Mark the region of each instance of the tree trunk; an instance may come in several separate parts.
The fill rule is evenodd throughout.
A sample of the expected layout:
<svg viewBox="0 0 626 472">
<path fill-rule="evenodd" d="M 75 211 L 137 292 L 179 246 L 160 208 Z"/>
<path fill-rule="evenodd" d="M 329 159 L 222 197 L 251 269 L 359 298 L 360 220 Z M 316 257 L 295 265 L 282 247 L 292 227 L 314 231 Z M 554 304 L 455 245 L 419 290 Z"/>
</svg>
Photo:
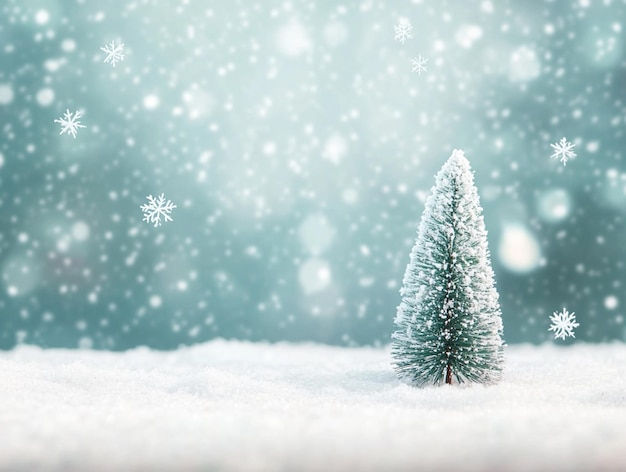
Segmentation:
<svg viewBox="0 0 626 472">
<path fill-rule="evenodd" d="M 448 384 L 452 384 L 452 371 L 450 363 L 449 365 L 448 363 L 447 367 L 445 383 Z"/>
</svg>

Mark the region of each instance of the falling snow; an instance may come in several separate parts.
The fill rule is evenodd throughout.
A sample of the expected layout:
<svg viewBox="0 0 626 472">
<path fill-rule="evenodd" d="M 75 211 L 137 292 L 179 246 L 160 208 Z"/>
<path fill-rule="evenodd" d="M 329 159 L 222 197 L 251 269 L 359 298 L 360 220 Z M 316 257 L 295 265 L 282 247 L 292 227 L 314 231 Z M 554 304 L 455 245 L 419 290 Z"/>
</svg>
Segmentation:
<svg viewBox="0 0 626 472">
<path fill-rule="evenodd" d="M 557 143 L 551 144 L 551 146 L 554 150 L 554 153 L 550 157 L 554 159 L 559 159 L 565 167 L 569 159 L 576 157 L 576 154 L 572 151 L 575 145 L 567 141 L 568 140 L 564 137 Z"/>
<path fill-rule="evenodd" d="M 428 59 L 421 56 L 421 53 L 417 58 L 413 58 L 411 61 L 412 69 L 413 72 L 417 72 L 419 76 L 423 72 L 427 72 L 427 68 L 426 64 L 428 61 Z"/>
<path fill-rule="evenodd" d="M 106 63 L 110 63 L 115 68 L 116 63 L 124 60 L 124 56 L 123 52 L 124 48 L 124 43 L 115 44 L 115 41 L 111 41 L 111 43 L 105 46 L 100 48 L 100 49 L 107 54 L 103 62 Z"/>
<path fill-rule="evenodd" d="M 563 308 L 562 312 L 555 312 L 549 317 L 552 323 L 548 331 L 554 331 L 555 339 L 564 339 L 568 336 L 574 337 L 574 329 L 580 325 L 575 320 L 574 312 L 570 313 L 564 308 Z"/>
<path fill-rule="evenodd" d="M 169 216 L 173 209 L 178 207 L 169 200 L 166 201 L 163 193 L 159 197 L 155 198 L 151 195 L 147 196 L 149 203 L 141 206 L 141 210 L 144 214 L 143 222 L 144 221 L 154 224 L 154 227 L 158 227 L 164 222 L 173 221 L 173 219 Z M 163 216 L 163 222 L 161 219 Z"/>
<path fill-rule="evenodd" d="M 463 146 L 471 156 L 485 217 L 507 343 L 540 343 L 554 337 L 545 320 L 564 300 L 576 308 L 575 344 L 626 339 L 626 304 L 622 298 L 626 276 L 626 191 L 626 138 L 621 81 L 625 61 L 623 5 L 619 2 L 543 2 L 530 14 L 525 0 L 449 2 L 345 2 L 303 3 L 171 1 L 171 8 L 154 10 L 155 1 L 115 2 L 60 2 L 5 0 L 0 5 L 0 114 L 3 120 L 0 147 L 0 205 L 6 218 L 0 233 L 0 314 L 0 349 L 8 349 L 21 342 L 52 346 L 127 349 L 140 345 L 166 349 L 220 337 L 275 341 L 307 340 L 346 346 L 388 344 L 402 273 L 433 175 L 453 148 Z M 155 191 L 169 192 L 179 207 L 147 222 L 140 208 Z M 549 159 L 563 135 L 568 152 Z"/>
<path fill-rule="evenodd" d="M 55 123 L 59 123 L 62 127 L 59 134 L 61 135 L 65 133 L 71 134 L 73 138 L 76 138 L 76 135 L 79 128 L 86 128 L 86 126 L 82 125 L 80 121 L 82 115 L 81 111 L 76 111 L 75 113 L 71 113 L 68 108 L 65 113 L 63 117 L 54 120 Z"/>
<path fill-rule="evenodd" d="M 406 20 L 402 20 L 394 27 L 395 33 L 394 39 L 404 44 L 407 39 L 413 38 L 411 33 L 413 28 L 410 22 Z"/>
</svg>

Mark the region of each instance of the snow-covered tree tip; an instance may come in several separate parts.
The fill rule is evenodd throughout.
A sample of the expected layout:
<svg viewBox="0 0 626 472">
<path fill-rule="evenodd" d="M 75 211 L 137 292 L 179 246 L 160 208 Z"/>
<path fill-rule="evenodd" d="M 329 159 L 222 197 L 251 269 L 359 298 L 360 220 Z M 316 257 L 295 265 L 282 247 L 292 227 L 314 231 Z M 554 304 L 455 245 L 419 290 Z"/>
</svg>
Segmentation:
<svg viewBox="0 0 626 472">
<path fill-rule="evenodd" d="M 416 240 L 405 273 L 401 290 L 401 300 L 395 319 L 396 330 L 392 336 L 392 354 L 394 368 L 399 377 L 416 385 L 452 383 L 453 377 L 459 382 L 494 383 L 500 380 L 504 361 L 501 314 L 487 241 L 487 235 L 478 194 L 469 162 L 461 150 L 454 150 L 435 178 L 435 183 L 425 205 Z"/>
</svg>

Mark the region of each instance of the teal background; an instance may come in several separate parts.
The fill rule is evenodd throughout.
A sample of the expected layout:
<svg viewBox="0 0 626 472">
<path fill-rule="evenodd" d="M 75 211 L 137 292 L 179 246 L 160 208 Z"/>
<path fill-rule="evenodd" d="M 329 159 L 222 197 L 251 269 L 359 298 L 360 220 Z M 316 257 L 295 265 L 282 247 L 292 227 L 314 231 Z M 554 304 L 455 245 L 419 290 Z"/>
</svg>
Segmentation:
<svg viewBox="0 0 626 472">
<path fill-rule="evenodd" d="M 389 343 L 401 280 L 433 177 L 455 147 L 464 150 L 472 164 L 482 202 L 508 343 L 551 341 L 548 315 L 566 308 L 577 316 L 576 341 L 597 342 L 626 338 L 624 319 L 626 168 L 623 157 L 625 122 L 624 2 L 614 1 L 309 1 L 151 1 L 3 0 L 0 4 L 0 348 L 23 342 L 46 346 L 123 349 L 141 345 L 169 349 L 218 337 L 275 341 L 309 341 L 347 345 L 377 345 Z M 142 221 L 140 205 L 162 192 L 177 205 L 172 221 L 156 228 Z M 75 139 L 60 133 L 55 121 L 66 109 L 83 111 L 82 128 Z M 565 165 L 551 158 L 551 145 L 564 137 L 575 144 L 576 157 Z M 111 68 L 100 48 L 114 39 L 125 44 L 125 60 Z M 403 44 L 394 40 L 394 26 L 405 19 L 413 25 L 413 36 Z M 428 57 L 427 73 L 411 72 L 412 57 Z"/>
</svg>

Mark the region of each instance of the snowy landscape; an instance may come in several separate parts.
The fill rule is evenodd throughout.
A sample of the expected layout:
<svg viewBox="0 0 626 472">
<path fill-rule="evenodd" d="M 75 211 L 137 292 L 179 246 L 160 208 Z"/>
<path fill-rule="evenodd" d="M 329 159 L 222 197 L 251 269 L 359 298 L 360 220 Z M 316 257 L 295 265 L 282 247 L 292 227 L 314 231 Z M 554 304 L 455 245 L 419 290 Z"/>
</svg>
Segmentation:
<svg viewBox="0 0 626 472">
<path fill-rule="evenodd" d="M 464 1 L 164 0 L 2 0 L 0 8 L 0 471 L 528 471 L 626 471 L 626 162 L 625 158 L 626 0 L 468 0 Z"/>
<path fill-rule="evenodd" d="M 506 365 L 502 382 L 495 386 L 463 385 L 417 388 L 398 382 L 391 368 L 388 349 L 331 347 L 312 344 L 268 344 L 218 340 L 168 353 L 140 348 L 121 353 L 80 350 L 44 350 L 28 345 L 0 354 L 0 424 L 3 432 L 0 444 L 0 470 L 84 471 L 129 470 L 325 471 L 460 470 L 623 471 L 626 467 L 626 346 L 620 343 L 563 347 L 522 345 L 505 347 Z"/>
</svg>

